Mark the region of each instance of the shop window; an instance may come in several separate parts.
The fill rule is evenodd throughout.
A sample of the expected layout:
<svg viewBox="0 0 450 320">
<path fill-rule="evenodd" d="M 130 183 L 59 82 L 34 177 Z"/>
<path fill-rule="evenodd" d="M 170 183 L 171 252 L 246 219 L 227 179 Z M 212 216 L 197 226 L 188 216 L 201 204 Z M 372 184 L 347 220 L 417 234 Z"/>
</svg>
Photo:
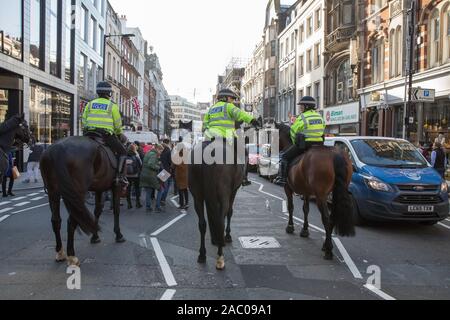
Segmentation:
<svg viewBox="0 0 450 320">
<path fill-rule="evenodd" d="M 22 25 L 23 18 L 22 9 L 22 1 L 14 0 L 16 1 L 4 0 L 0 0 L 0 21 L 0 52 L 22 61 L 22 53 L 23 41 L 22 32 L 23 34 Z"/>
<path fill-rule="evenodd" d="M 430 38 L 430 52 L 429 56 L 430 64 L 430 68 L 434 67 L 438 65 L 440 61 L 439 57 L 440 53 L 439 51 L 440 43 L 440 23 L 439 10 L 435 9 L 437 10 L 434 10 L 431 16 L 429 27 L 430 33 L 429 32 Z"/>
</svg>

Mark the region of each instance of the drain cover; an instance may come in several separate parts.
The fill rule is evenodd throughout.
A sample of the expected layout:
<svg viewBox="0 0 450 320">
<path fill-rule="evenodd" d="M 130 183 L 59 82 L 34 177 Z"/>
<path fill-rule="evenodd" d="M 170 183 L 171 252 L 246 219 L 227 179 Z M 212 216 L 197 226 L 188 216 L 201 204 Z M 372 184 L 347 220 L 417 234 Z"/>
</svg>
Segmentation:
<svg viewBox="0 0 450 320">
<path fill-rule="evenodd" d="M 271 237 L 240 237 L 239 239 L 241 244 L 244 249 L 263 249 L 280 248 L 281 246 L 277 240 L 275 238 Z"/>
</svg>

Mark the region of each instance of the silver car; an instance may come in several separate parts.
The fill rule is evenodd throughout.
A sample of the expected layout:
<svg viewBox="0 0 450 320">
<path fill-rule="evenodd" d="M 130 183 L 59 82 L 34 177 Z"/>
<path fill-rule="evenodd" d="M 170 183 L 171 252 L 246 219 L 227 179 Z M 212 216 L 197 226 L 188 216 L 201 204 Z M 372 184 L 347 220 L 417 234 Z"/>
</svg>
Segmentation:
<svg viewBox="0 0 450 320">
<path fill-rule="evenodd" d="M 275 179 L 278 174 L 279 168 L 279 164 L 280 160 L 278 155 L 273 157 L 270 144 L 264 144 L 261 149 L 261 153 L 260 157 L 258 161 L 258 173 L 260 177 L 264 177 L 272 181 Z"/>
</svg>

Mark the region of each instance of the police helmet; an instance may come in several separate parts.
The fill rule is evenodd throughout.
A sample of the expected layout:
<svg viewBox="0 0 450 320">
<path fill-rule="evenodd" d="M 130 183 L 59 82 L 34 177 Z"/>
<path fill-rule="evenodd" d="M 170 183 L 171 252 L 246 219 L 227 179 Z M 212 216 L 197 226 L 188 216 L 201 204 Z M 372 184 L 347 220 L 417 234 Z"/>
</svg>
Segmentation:
<svg viewBox="0 0 450 320">
<path fill-rule="evenodd" d="M 239 99 L 238 95 L 236 93 L 229 89 L 224 89 L 219 91 L 218 98 L 219 100 L 223 98 L 227 98 L 229 97 L 237 100 L 238 99 Z"/>
<path fill-rule="evenodd" d="M 111 96 L 112 94 L 112 87 L 110 83 L 106 82 L 99 82 L 97 85 L 96 91 L 98 95 L 106 95 Z"/>
<path fill-rule="evenodd" d="M 306 96 L 302 98 L 298 104 L 299 105 L 303 105 L 305 108 L 305 110 L 314 110 L 317 108 L 317 104 L 315 99 L 314 98 L 309 96 Z"/>
</svg>

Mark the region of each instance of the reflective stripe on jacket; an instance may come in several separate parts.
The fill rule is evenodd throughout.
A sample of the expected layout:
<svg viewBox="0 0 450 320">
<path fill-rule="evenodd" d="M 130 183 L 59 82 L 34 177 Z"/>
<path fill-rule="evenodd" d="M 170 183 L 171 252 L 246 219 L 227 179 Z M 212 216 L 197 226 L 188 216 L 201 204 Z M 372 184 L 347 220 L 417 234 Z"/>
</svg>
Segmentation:
<svg viewBox="0 0 450 320">
<path fill-rule="evenodd" d="M 294 124 L 291 128 L 291 138 L 294 144 L 296 143 L 296 137 L 298 133 L 304 133 L 307 142 L 322 142 L 326 126 L 324 121 L 321 115 L 315 111 L 310 110 L 300 115 Z"/>
<path fill-rule="evenodd" d="M 205 136 L 208 140 L 214 137 L 218 137 L 230 139 L 234 138 L 236 135 L 235 123 L 240 122 L 251 123 L 253 119 L 253 116 L 240 109 L 231 103 L 219 102 L 217 104 L 210 108 L 205 116 L 203 126 L 204 131 L 205 129 Z"/>
<path fill-rule="evenodd" d="M 107 99 L 103 98 L 99 98 L 92 101 L 88 103 L 84 111 L 82 119 L 82 123 L 83 129 L 89 130 L 98 129 L 103 129 L 111 133 L 117 135 L 122 134 L 122 121 L 119 109 L 119 107 L 111 101 Z"/>
</svg>

